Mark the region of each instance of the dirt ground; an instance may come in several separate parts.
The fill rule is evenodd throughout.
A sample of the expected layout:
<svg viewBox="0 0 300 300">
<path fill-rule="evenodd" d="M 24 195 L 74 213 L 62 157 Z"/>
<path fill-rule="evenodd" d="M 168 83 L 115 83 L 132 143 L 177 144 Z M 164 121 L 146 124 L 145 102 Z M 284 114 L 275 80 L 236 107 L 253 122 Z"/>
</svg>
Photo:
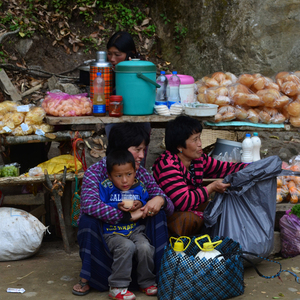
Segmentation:
<svg viewBox="0 0 300 300">
<path fill-rule="evenodd" d="M 78 252 L 78 246 L 73 246 L 71 254 L 66 254 L 63 249 L 63 245 L 61 241 L 44 241 L 40 250 L 35 256 L 22 260 L 16 261 L 0 262 L 1 275 L 0 294 L 0 299 L 10 300 L 21 299 L 34 299 L 61 300 L 76 299 L 77 297 L 72 294 L 72 287 L 78 281 L 81 264 Z M 251 266 L 245 269 L 244 275 L 245 289 L 244 294 L 235 298 L 236 300 L 243 299 L 247 300 L 254 299 L 281 299 L 300 300 L 300 284 L 296 282 L 293 276 L 287 272 L 283 272 L 279 278 L 269 279 L 263 278 L 258 275 Z M 265 261 L 257 266 L 260 272 L 266 276 L 274 276 L 279 270 L 279 264 Z M 282 265 L 283 270 L 295 270 L 300 272 L 300 256 L 293 258 L 281 260 L 277 259 Z M 93 290 L 82 299 L 108 299 L 108 293 Z M 6 293 L 7 288 L 24 288 L 25 292 L 22 294 Z M 149 297 L 139 292 L 135 292 L 137 299 L 144 300 L 149 299 Z M 157 299 L 155 296 L 150 299 Z"/>
</svg>

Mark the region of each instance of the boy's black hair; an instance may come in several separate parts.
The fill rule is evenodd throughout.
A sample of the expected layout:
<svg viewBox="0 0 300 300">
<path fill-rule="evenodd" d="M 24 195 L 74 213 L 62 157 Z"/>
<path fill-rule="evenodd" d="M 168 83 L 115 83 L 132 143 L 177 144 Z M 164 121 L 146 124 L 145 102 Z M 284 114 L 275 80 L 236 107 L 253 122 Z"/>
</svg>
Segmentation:
<svg viewBox="0 0 300 300">
<path fill-rule="evenodd" d="M 110 152 L 107 156 L 106 162 L 107 172 L 110 176 L 113 169 L 113 167 L 116 165 L 123 165 L 127 163 L 131 163 L 134 170 L 136 169 L 135 166 L 135 161 L 133 156 L 131 152 L 126 149 L 121 149 L 123 150 L 114 150 Z"/>
<path fill-rule="evenodd" d="M 166 127 L 165 134 L 165 141 L 166 149 L 175 154 L 179 153 L 178 147 L 186 148 L 186 140 L 192 135 L 196 133 L 202 133 L 202 126 L 200 122 L 196 119 L 188 116 L 178 116 L 173 120 L 169 121 Z"/>
</svg>

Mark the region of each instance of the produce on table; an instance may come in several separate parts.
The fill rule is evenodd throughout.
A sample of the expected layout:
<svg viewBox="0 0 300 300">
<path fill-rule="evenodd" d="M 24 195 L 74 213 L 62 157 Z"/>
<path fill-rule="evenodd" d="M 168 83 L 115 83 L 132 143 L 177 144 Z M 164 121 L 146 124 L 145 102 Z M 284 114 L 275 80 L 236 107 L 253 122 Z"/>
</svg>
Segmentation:
<svg viewBox="0 0 300 300">
<path fill-rule="evenodd" d="M 300 202 L 300 176 L 296 176 L 292 175 L 290 176 L 281 176 L 277 177 L 277 194 L 276 203 L 287 202 L 289 202 L 293 204 Z M 300 163 L 297 159 L 297 155 L 292 161 L 291 165 L 288 164 L 284 162 L 283 161 L 282 168 L 285 169 L 293 171 L 298 172 L 300 171 Z"/>
<path fill-rule="evenodd" d="M 42 103 L 42 106 L 46 113 L 50 115 L 64 117 L 78 116 L 91 115 L 92 113 L 92 109 L 93 105 L 91 100 L 87 96 L 87 94 L 70 95 L 62 92 L 57 92 L 55 93 L 51 92 L 47 92 L 47 95 Z"/>
<path fill-rule="evenodd" d="M 19 136 L 34 134 L 37 128 L 33 126 L 43 126 L 39 129 L 43 130 L 44 133 L 53 131 L 54 127 L 42 122 L 46 114 L 43 108 L 41 107 L 29 105 L 17 105 L 17 103 L 10 101 L 5 101 L 0 104 L 0 134 L 12 135 Z"/>
<path fill-rule="evenodd" d="M 3 166 L 0 166 L 0 176 L 3 177 L 15 177 L 19 176 L 19 165 L 16 163 L 12 164 L 6 165 Z"/>
<path fill-rule="evenodd" d="M 234 120 L 268 124 L 270 123 L 279 124 L 289 121 L 294 127 L 300 127 L 300 71 L 294 72 L 281 72 L 277 74 L 274 79 L 266 77 L 259 73 L 253 74 L 242 74 L 237 78 L 233 73 L 217 72 L 209 76 L 206 76 L 195 82 L 197 98 L 200 103 L 209 103 L 219 105 L 219 110 L 215 118 L 215 122 L 224 122 Z M 224 113 L 223 106 L 227 106 Z M 228 106 L 234 107 L 230 110 Z"/>
</svg>

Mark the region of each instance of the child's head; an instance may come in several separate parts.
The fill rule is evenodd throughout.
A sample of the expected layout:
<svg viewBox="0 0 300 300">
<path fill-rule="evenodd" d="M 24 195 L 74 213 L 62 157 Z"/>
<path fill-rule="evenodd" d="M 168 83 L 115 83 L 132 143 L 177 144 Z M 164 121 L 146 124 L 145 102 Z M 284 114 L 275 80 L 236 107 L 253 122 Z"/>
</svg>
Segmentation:
<svg viewBox="0 0 300 300">
<path fill-rule="evenodd" d="M 129 190 L 131 187 L 133 185 L 136 173 L 135 166 L 135 161 L 133 155 L 127 150 L 115 150 L 110 152 L 107 156 L 107 160 L 106 161 L 108 177 L 114 184 L 117 188 L 123 191 Z"/>
</svg>

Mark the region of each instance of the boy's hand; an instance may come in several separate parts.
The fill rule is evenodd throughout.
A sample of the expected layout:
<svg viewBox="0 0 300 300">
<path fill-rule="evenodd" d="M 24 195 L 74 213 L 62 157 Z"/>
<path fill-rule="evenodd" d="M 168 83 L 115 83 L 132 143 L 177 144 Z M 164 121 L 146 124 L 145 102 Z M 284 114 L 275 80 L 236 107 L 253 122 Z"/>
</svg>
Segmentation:
<svg viewBox="0 0 300 300">
<path fill-rule="evenodd" d="M 130 210 L 131 212 L 135 211 L 140 208 L 142 207 L 142 202 L 138 200 L 134 200 L 134 202 L 132 208 Z"/>
<path fill-rule="evenodd" d="M 133 208 L 127 208 L 123 206 L 125 205 L 124 202 L 120 202 L 119 204 L 118 202 L 118 209 L 122 211 L 125 211 L 126 212 L 131 210 Z"/>
</svg>

